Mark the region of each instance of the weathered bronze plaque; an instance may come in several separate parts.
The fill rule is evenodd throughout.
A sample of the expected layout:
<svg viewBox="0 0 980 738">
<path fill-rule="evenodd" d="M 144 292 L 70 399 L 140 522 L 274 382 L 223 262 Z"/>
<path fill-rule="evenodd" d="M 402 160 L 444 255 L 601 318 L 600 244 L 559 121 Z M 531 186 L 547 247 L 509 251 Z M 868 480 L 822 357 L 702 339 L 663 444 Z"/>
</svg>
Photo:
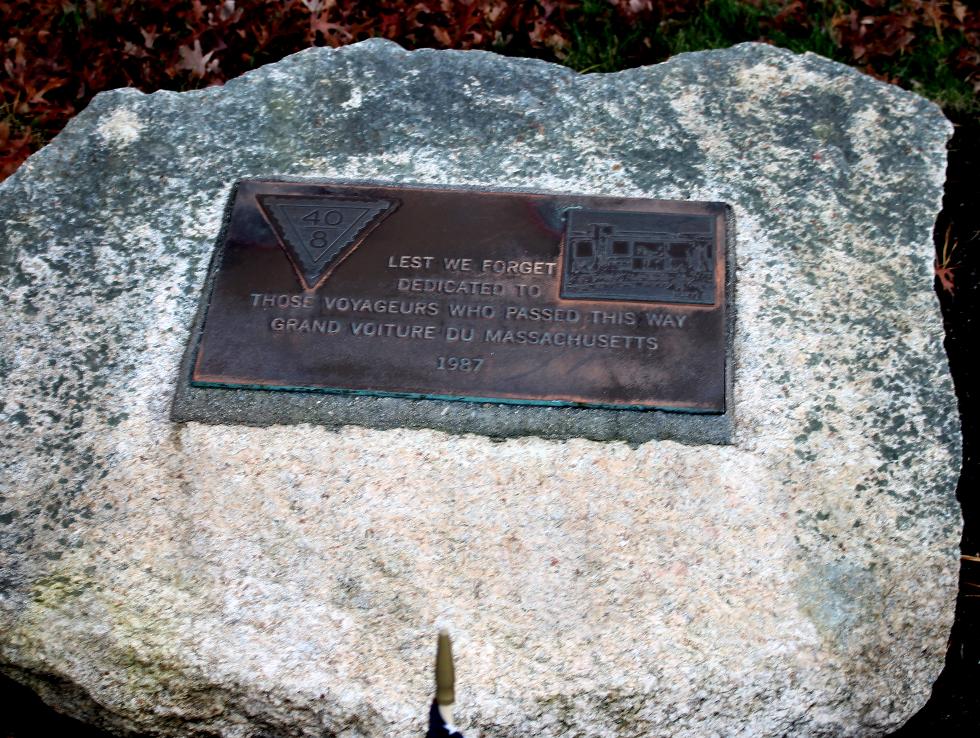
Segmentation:
<svg viewBox="0 0 980 738">
<path fill-rule="evenodd" d="M 192 367 L 191 385 L 323 391 L 469 400 L 723 413 L 726 406 L 726 207 L 722 204 L 443 188 L 249 181 L 239 183 L 214 271 L 211 294 Z"/>
</svg>

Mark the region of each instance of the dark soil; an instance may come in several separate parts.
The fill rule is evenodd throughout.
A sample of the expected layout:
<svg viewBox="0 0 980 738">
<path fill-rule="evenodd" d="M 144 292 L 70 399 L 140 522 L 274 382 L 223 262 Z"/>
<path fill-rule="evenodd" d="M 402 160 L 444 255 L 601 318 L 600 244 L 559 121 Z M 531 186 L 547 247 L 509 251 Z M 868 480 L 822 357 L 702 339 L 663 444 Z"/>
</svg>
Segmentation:
<svg viewBox="0 0 980 738">
<path fill-rule="evenodd" d="M 44 704 L 37 695 L 29 689 L 4 676 L 0 676 L 0 704 L 4 705 L 0 719 L 0 738 L 110 738 L 106 734 L 82 723 L 62 715 Z"/>
<path fill-rule="evenodd" d="M 980 476 L 980 375 L 978 322 L 980 299 L 980 119 L 954 119 L 957 129 L 951 144 L 943 211 L 937 220 L 936 235 L 937 252 L 941 255 L 949 233 L 949 243 L 958 243 L 952 260 L 954 285 L 952 293 L 944 289 L 937 278 L 937 287 L 946 333 L 945 345 L 958 398 L 963 438 L 963 465 L 957 491 L 964 518 L 959 596 L 944 669 L 934 686 L 931 698 L 926 706 L 894 735 L 898 737 L 980 735 L 980 492 L 977 487 Z"/>
</svg>

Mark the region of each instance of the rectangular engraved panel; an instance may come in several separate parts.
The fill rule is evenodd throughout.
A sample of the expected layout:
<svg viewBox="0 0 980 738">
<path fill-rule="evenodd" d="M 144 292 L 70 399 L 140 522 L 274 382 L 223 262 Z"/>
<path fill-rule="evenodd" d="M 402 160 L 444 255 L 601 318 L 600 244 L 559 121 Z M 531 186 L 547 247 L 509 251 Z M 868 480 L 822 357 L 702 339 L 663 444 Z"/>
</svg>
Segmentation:
<svg viewBox="0 0 980 738">
<path fill-rule="evenodd" d="M 191 385 L 321 391 L 485 401 L 724 413 L 726 405 L 726 206 L 722 204 L 426 187 L 292 183 L 250 180 L 239 183 L 216 261 L 210 297 L 191 370 Z"/>
</svg>

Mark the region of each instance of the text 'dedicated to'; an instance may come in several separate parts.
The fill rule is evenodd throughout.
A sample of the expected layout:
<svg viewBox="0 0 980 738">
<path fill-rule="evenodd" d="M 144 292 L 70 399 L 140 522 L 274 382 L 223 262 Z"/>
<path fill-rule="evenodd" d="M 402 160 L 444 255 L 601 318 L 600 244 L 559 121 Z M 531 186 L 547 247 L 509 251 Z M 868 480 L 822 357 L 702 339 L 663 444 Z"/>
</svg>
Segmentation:
<svg viewBox="0 0 980 738">
<path fill-rule="evenodd" d="M 249 180 L 239 183 L 216 260 L 207 309 L 191 369 L 192 385 L 339 392 L 462 400 L 724 413 L 726 406 L 726 206 L 722 204 L 464 189 L 347 184 L 316 184 Z"/>
</svg>

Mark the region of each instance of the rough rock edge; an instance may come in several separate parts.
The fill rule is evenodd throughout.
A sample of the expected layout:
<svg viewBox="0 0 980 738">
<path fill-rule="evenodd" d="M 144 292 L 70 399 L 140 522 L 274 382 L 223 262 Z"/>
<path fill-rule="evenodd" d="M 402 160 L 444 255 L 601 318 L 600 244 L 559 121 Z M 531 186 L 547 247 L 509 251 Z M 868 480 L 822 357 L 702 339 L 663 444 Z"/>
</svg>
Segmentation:
<svg viewBox="0 0 980 738">
<path fill-rule="evenodd" d="M 19 181 L 20 178 L 28 176 L 29 171 L 40 163 L 45 161 L 47 156 L 56 156 L 58 147 L 64 143 L 64 138 L 70 129 L 66 129 L 66 132 L 62 134 L 48 147 L 40 152 L 30 159 L 28 163 L 11 178 L 9 187 L 14 187 L 13 183 Z M 106 108 L 112 105 L 115 101 L 114 95 L 125 95 L 134 94 L 131 92 L 114 92 L 110 93 L 105 93 L 97 97 L 98 104 L 94 104 L 79 116 L 79 121 L 87 121 L 88 118 L 82 116 L 98 116 L 102 113 L 98 108 Z M 556 69 L 552 66 L 544 62 L 539 62 L 531 60 L 509 60 L 510 63 L 521 64 L 532 64 L 541 65 L 547 69 Z M 206 90 L 193 93 L 183 93 L 186 95 L 192 96 L 196 95 L 219 94 L 217 90 Z M 344 54 L 349 53 L 357 53 L 352 51 L 348 51 L 344 49 L 336 52 L 325 52 L 313 51 L 301 52 L 301 54 L 330 53 Z M 897 92 L 889 86 L 875 81 L 875 83 L 889 89 L 892 94 L 910 95 L 914 99 L 916 96 L 901 91 Z M 373 41 L 363 44 L 373 49 L 376 46 L 391 45 L 384 42 Z M 842 69 L 846 69 L 850 75 L 864 76 L 857 72 L 846 67 L 842 67 L 831 62 L 825 62 L 828 64 L 832 64 L 836 67 Z M 445 53 L 440 52 L 423 51 L 414 53 L 426 54 Z M 9 185 L 0 185 L 0 194 L 4 194 L 4 188 Z M 938 212 L 938 203 L 941 199 L 941 193 L 937 198 L 937 205 L 936 209 Z M 677 63 L 677 58 L 666 63 L 665 64 Z M 485 53 L 483 52 L 451 52 L 454 53 Z M 631 73 L 629 70 L 618 74 L 626 75 Z M 262 70 L 258 70 L 249 74 L 260 74 Z M 712 52 L 695 52 L 699 54 Z M 787 54 L 791 54 L 791 52 L 781 52 Z M 229 85 L 234 84 L 234 82 L 230 82 Z M 185 96 L 185 100 L 190 99 Z M 949 127 L 947 122 L 947 132 Z M 495 57 L 499 62 L 499 58 Z"/>
</svg>

